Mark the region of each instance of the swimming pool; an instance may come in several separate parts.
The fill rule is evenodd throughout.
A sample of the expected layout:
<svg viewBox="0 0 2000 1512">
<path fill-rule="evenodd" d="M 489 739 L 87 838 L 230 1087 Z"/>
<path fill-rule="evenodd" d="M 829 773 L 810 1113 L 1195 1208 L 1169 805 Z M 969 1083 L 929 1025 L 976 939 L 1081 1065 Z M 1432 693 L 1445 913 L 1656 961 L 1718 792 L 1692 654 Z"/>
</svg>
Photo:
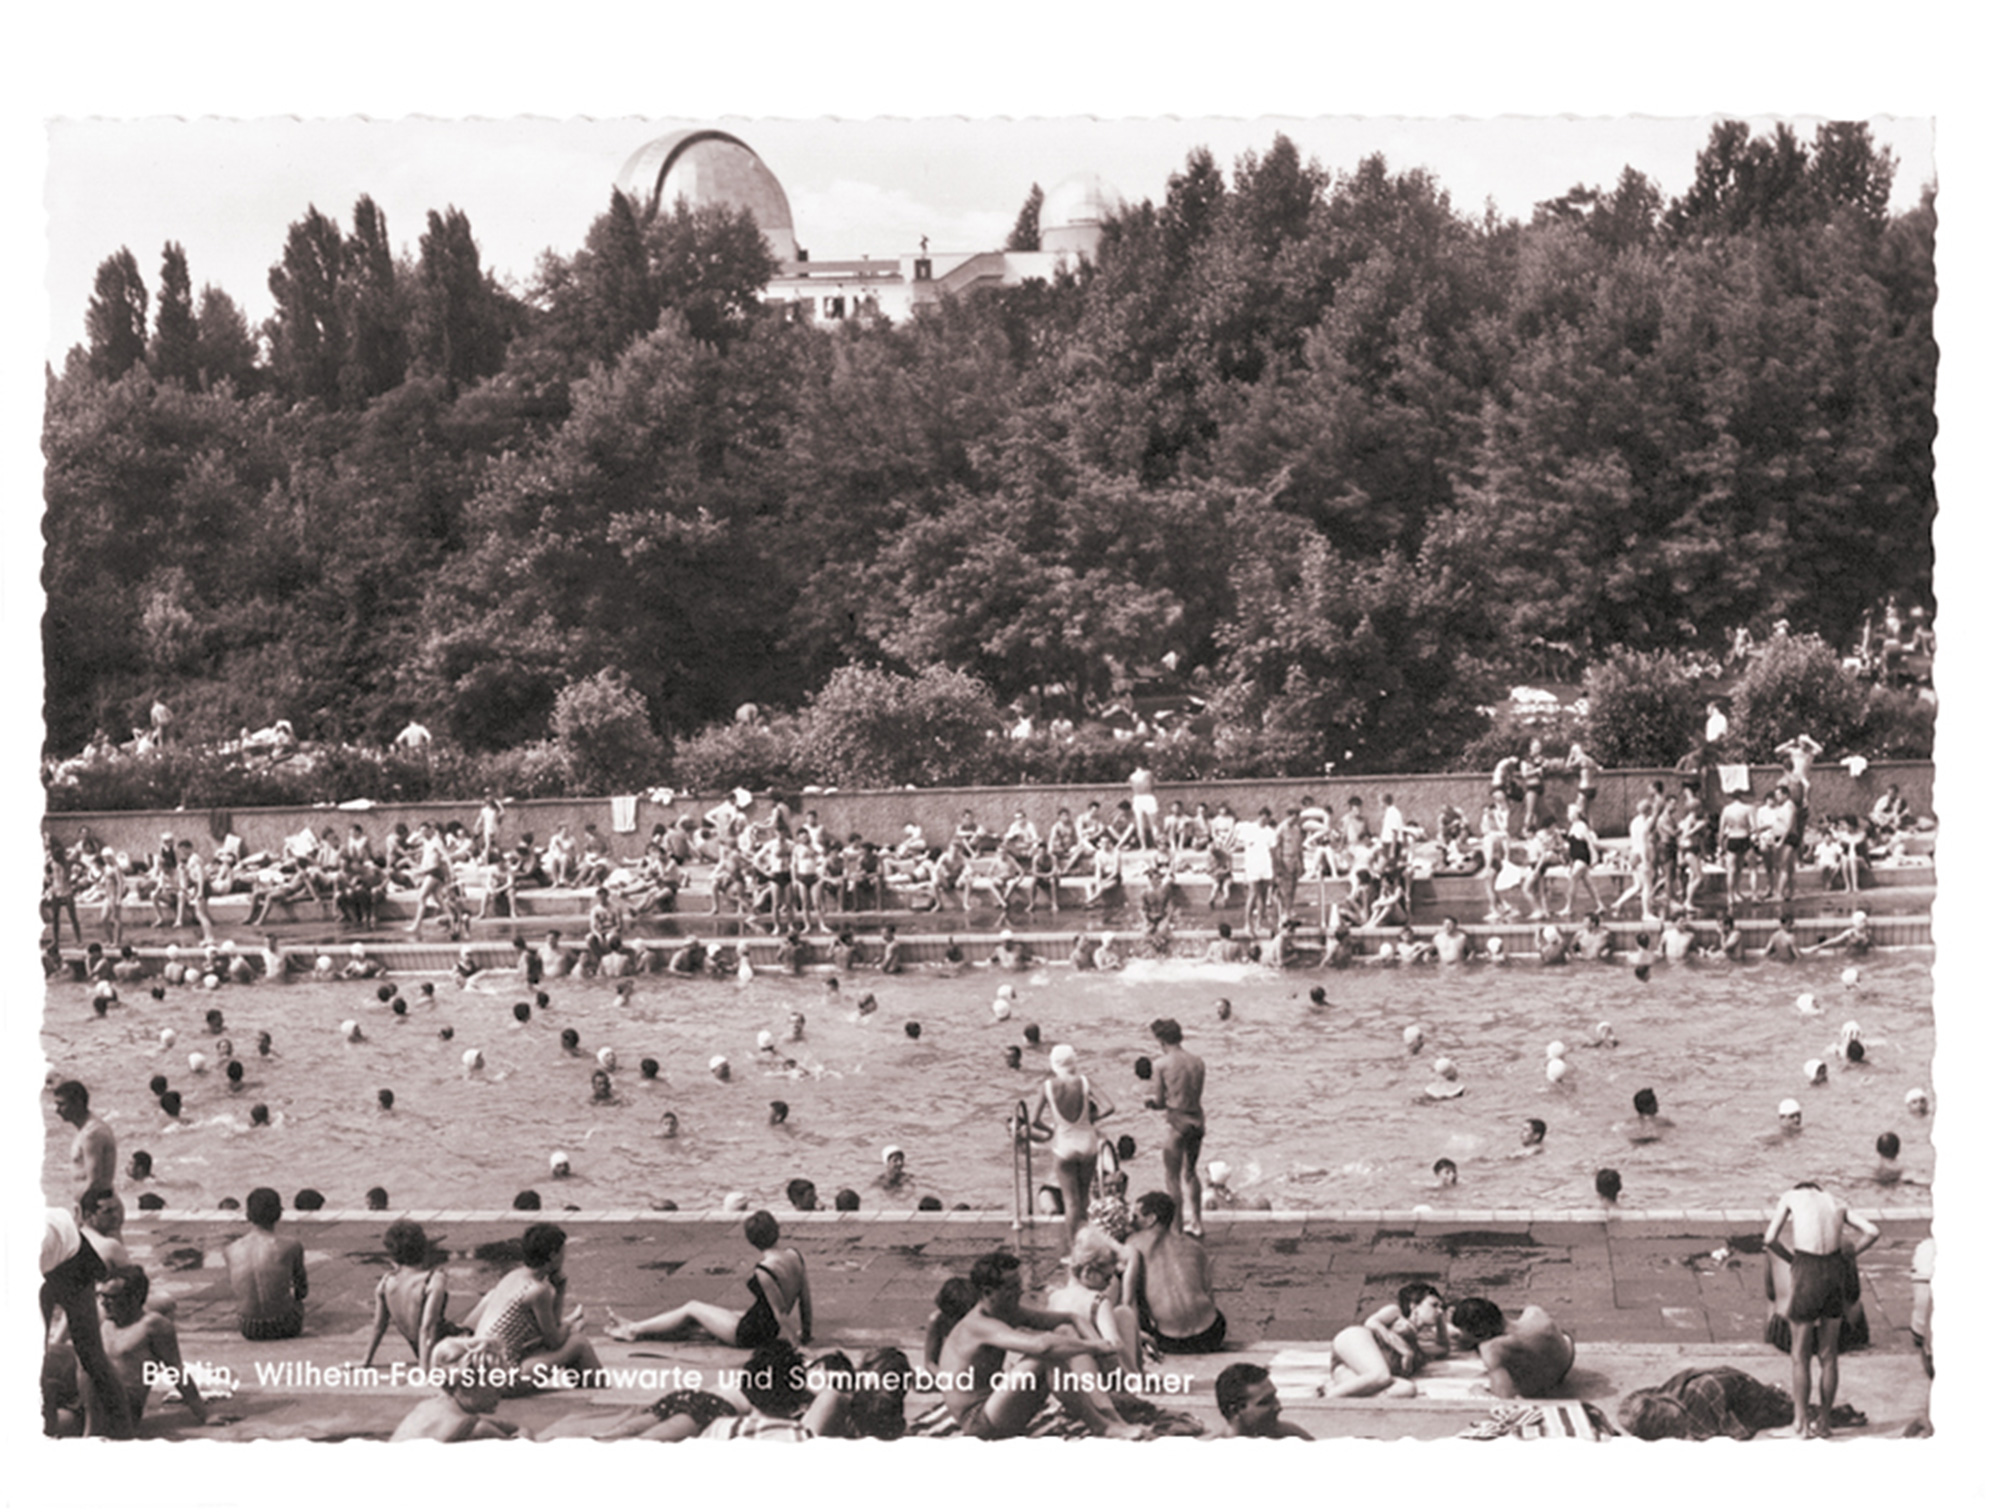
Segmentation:
<svg viewBox="0 0 2000 1512">
<path fill-rule="evenodd" d="M 84 1080 L 127 1157 L 141 1147 L 154 1155 L 157 1189 L 174 1209 L 205 1208 L 256 1185 L 320 1189 L 332 1207 L 360 1207 L 367 1187 L 384 1185 L 395 1208 L 498 1208 L 532 1185 L 548 1205 L 622 1211 L 670 1198 L 684 1208 L 712 1207 L 732 1189 L 779 1210 L 790 1177 L 811 1178 L 828 1204 L 839 1186 L 855 1186 L 866 1208 L 910 1208 L 921 1193 L 989 1209 L 1012 1206 L 1005 1121 L 1018 1099 L 1032 1100 L 1054 1043 L 1076 1045 L 1086 1076 L 1118 1106 L 1104 1131 L 1134 1134 L 1133 1193 L 1159 1183 L 1160 1114 L 1144 1112 L 1134 1057 L 1155 1052 L 1147 1023 L 1173 1015 L 1208 1068 L 1206 1160 L 1228 1161 L 1236 1188 L 1285 1209 L 1589 1207 L 1599 1166 L 1620 1169 L 1629 1208 L 1754 1207 L 1803 1176 L 1835 1183 L 1861 1205 L 1926 1205 L 1927 1190 L 1885 1193 L 1870 1181 L 1877 1133 L 1898 1131 L 1906 1171 L 1927 1182 L 1933 1165 L 1927 1124 L 1904 1109 L 1904 1091 L 1931 1083 L 1932 959 L 1927 950 L 1863 960 L 1857 988 L 1840 983 L 1846 961 L 1661 966 L 1643 983 L 1626 967 L 1361 969 L 1279 974 L 1260 968 L 1141 963 L 1115 975 L 1049 970 L 853 978 L 831 993 L 824 978 L 759 977 L 748 983 L 641 978 L 621 1011 L 608 981 L 560 981 L 526 1027 L 512 1018 L 519 987 L 467 991 L 442 981 L 430 1006 L 406 977 L 407 1019 L 375 1000 L 373 983 L 170 989 L 163 1004 L 133 986 L 106 1019 L 93 1017 L 87 987 L 58 983 L 47 990 L 43 1048 L 56 1073 Z M 1861 1022 L 1868 1061 L 1809 1087 L 1802 1066 L 1828 1050 L 1847 1018 Z M 219 1068 L 190 1073 L 189 1051 L 214 1052 L 206 1010 L 220 1009 L 247 1076 L 233 1092 Z M 1631 1120 L 1631 1093 L 1650 1085 L 1673 1126 L 1659 1142 L 1633 1146 L 1614 1125 Z M 887 1142 L 906 1148 L 913 1183 L 894 1200 L 869 1186 Z M 66 1189 L 69 1134 L 45 1102 L 47 1190 Z M 1436 1054 L 1452 1056 L 1469 1090 L 1445 1104 L 1422 1098 Z M 589 1077 L 600 1045 L 617 1050 L 616 1102 L 593 1104 Z M 147 1089 L 158 1073 L 184 1094 L 182 1119 L 169 1122 Z M 1805 1105 L 1803 1132 L 1776 1138 L 1776 1104 L 1789 1095 Z M 1545 1046 L 1558 1037 L 1571 1047 L 1566 1085 L 1546 1082 Z M 1519 1127 L 1531 1115 L 1550 1126 L 1542 1153 L 1517 1158 Z M 1033 1022 L 1043 1041 L 1012 1071 L 1003 1056 Z M 1430 1166 L 1441 1155 L 1457 1161 L 1460 1185 L 1434 1191 Z M 997 1023 L 990 1007 L 1002 980 L 1019 993 L 1011 1020 Z M 769 1029 L 796 1067 L 757 1050 L 758 1030 Z M 1600 1020 L 1615 1026 L 1616 1047 L 1584 1047 Z M 574 1175 L 550 1180 L 548 1155 L 568 1151 Z M 807 1018 L 803 1042 L 783 1042 L 794 1008 Z M 461 1057 L 479 1047 L 486 1069 L 468 1079 Z M 727 1084 L 706 1071 L 716 1053 L 733 1063 Z M 248 1109 L 261 1100 L 276 1121 L 253 1129 Z M 1424 1026 L 1424 1051 L 1405 1052 L 1409 1024 Z M 1805 1018 L 1794 1004 L 1814 992 L 1825 1013 Z M 349 1044 L 338 1026 L 351 1017 L 367 1037 Z M 657 1082 L 639 1078 L 643 1056 L 661 1062 Z M 864 1020 L 854 1010 L 865 991 L 881 1006 Z M 273 1034 L 273 1055 L 255 1055 L 257 1031 Z M 562 1029 L 578 1030 L 579 1054 L 560 1048 Z M 678 1114 L 678 1137 L 660 1135 L 666 1110 Z M 790 1117 L 774 1128 L 768 1106 L 781 1098 Z M 1330 996 L 1324 1011 L 1306 998 L 1316 983 Z M 377 1089 L 394 1089 L 394 1111 L 378 1108 Z"/>
</svg>

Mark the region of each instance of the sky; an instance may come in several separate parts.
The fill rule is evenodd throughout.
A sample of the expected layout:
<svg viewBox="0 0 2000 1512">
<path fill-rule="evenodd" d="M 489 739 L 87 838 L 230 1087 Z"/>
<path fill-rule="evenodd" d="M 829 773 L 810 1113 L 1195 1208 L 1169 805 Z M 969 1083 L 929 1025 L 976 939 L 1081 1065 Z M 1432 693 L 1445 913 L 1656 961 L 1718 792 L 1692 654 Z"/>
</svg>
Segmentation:
<svg viewBox="0 0 2000 1512">
<path fill-rule="evenodd" d="M 0 473 L 16 506 L 0 514 L 0 679 L 19 715 L 0 722 L 0 827 L 14 856 L 33 854 L 36 821 L 42 363 L 76 341 L 95 263 L 129 243 L 152 284 L 163 239 L 187 244 L 196 282 L 213 281 L 255 310 L 287 224 L 313 199 L 343 217 L 364 188 L 385 205 L 393 238 L 414 244 L 424 210 L 450 201 L 467 210 L 490 263 L 520 276 L 541 246 L 574 247 L 646 123 L 719 122 L 740 128 L 787 186 L 801 237 L 817 256 L 889 252 L 1009 225 L 1028 185 L 1072 170 L 1053 150 L 972 168 L 942 153 L 956 120 L 1367 120 L 1373 140 L 1295 137 L 1334 170 L 1378 146 L 1398 167 L 1424 160 L 1469 210 L 1490 194 L 1508 215 L 1579 180 L 1608 183 L 1628 160 L 1674 191 L 1684 184 L 1701 131 L 1644 156 L 1633 117 L 1700 121 L 1714 115 L 1934 120 L 1940 220 L 1939 812 L 1956 828 L 1992 803 L 1982 753 L 1994 749 L 1988 664 L 2000 641 L 2000 596 L 1986 591 L 1995 392 L 1986 355 L 2000 348 L 1991 282 L 2000 122 L 1992 106 L 1990 21 L 1956 0 L 1826 0 L 1809 8 L 1736 0 L 1608 7 L 1595 0 L 1434 0 L 1423 7 L 1074 1 L 1059 8 L 843 8 L 792 0 L 742 7 L 634 7 L 583 0 L 529 10 L 380 0 L 280 9 L 263 0 L 99 0 L 12 16 L 0 108 L 0 185 L 16 212 L 0 251 L 15 297 L 0 303 Z M 1835 1445 L 1807 1478 L 1792 1444 L 1691 1452 L 1347 1443 L 1312 1463 L 1329 1495 L 1434 1496 L 1456 1482 L 1485 1509 L 1603 1498 L 1607 1470 L 1632 1508 L 1822 1494 L 1858 1499 L 1970 1497 L 1994 1379 L 1977 1357 L 1976 1266 L 2000 1233 L 1981 1191 L 1984 1077 L 2000 1046 L 1980 949 L 1992 926 L 1958 846 L 1944 850 L 1939 906 L 1938 1223 L 1939 1437 L 1924 1444 Z M 289 1507 L 349 1506 L 375 1490 L 386 1463 L 365 1448 L 260 1453 L 250 1474 L 234 1456 L 135 1448 L 106 1476 L 80 1450 L 34 1437 L 32 1277 L 10 1264 L 0 1316 L 0 1426 L 14 1499 L 78 1509 L 130 1505 L 136 1473 L 157 1505 L 262 1506 L 278 1484 Z M 981 1454 L 1000 1474 L 964 1477 L 963 1446 L 897 1446 L 891 1475 L 827 1475 L 809 1493 L 823 1507 L 935 1498 L 963 1507 L 1017 1506 L 1028 1481 L 1133 1501 L 1164 1485 L 1186 1507 L 1229 1505 L 1256 1450 L 1164 1445 L 1137 1460 L 1071 1446 Z M 525 112 L 548 122 L 595 118 L 605 134 L 506 152 L 415 151 L 407 137 L 372 161 L 178 154 L 150 127 L 141 158 L 86 159 L 50 122 L 175 117 L 511 121 Z M 393 1460 L 400 1493 L 476 1495 L 499 1467 L 515 1500 L 602 1488 L 603 1458 L 547 1445 L 513 1454 Z M 24 1149 L 40 1137 L 40 994 L 17 968 L 18 990 L 0 996 L 0 1127 Z M 1403 158 L 1406 119 L 1545 120 L 1567 114 L 1606 123 L 1572 156 L 1489 129 L 1452 156 L 1435 139 Z M 797 154 L 777 123 L 887 118 L 924 121 L 900 149 Z M 1073 128 L 1058 134 L 1128 197 L 1156 195 L 1191 138 L 1165 139 L 1129 160 Z M 22 961 L 36 904 L 31 866 L 0 868 L 0 910 Z M 34 1242 L 34 1161 L 2 1173 L 11 1254 Z M 718 1461 L 689 1458 L 675 1487 L 726 1495 Z M 1782 1379 L 1783 1361 L 1759 1355 L 1766 1379 Z"/>
<path fill-rule="evenodd" d="M 625 157 L 649 140 L 688 125 L 721 125 L 757 150 L 788 193 L 798 240 L 818 259 L 913 252 L 925 236 L 936 253 L 982 251 L 1001 245 L 1033 183 L 1049 189 L 1070 175 L 1093 172 L 1126 201 L 1162 200 L 1167 181 L 1202 146 L 1226 169 L 1245 153 L 1265 153 L 1280 131 L 1336 176 L 1379 151 L 1393 170 L 1428 169 L 1463 213 L 1519 218 L 1576 184 L 1611 186 L 1627 164 L 1650 176 L 1668 199 L 1684 191 L 1715 117 L 1259 117 L 821 118 L 727 116 L 587 119 L 61 119 L 49 122 L 45 189 L 50 362 L 84 339 L 84 314 L 98 263 L 129 246 L 152 293 L 166 241 L 185 247 L 194 285 L 217 284 L 257 323 L 272 313 L 267 272 L 282 252 L 287 226 L 313 205 L 350 227 L 353 202 L 366 192 L 384 209 L 393 245 L 414 253 L 428 211 L 456 205 L 467 213 L 487 265 L 520 288 L 545 248 L 570 254 L 603 207 Z M 1870 130 L 1898 161 L 1891 208 L 1908 208 L 1936 175 L 1934 122 L 1928 117 L 1878 117 Z M 1810 141 L 1815 121 L 1792 123 Z M 1760 134 L 1774 122 L 1748 116 Z"/>
</svg>

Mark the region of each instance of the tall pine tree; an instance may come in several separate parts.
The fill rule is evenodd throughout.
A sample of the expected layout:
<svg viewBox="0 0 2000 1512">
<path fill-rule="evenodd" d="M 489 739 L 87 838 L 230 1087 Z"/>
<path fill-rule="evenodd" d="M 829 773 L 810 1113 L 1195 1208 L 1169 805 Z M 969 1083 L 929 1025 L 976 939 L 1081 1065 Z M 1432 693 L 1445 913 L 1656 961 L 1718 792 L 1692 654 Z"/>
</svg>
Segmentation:
<svg viewBox="0 0 2000 1512">
<path fill-rule="evenodd" d="M 158 298 L 149 364 L 156 380 L 174 382 L 192 389 L 200 386 L 196 319 L 186 254 L 180 243 L 168 242 L 163 249 Z"/>
<path fill-rule="evenodd" d="M 99 265 L 86 315 L 89 370 L 98 377 L 113 381 L 144 360 L 146 353 L 146 318 L 148 297 L 136 260 L 128 248 L 122 248 Z"/>
</svg>

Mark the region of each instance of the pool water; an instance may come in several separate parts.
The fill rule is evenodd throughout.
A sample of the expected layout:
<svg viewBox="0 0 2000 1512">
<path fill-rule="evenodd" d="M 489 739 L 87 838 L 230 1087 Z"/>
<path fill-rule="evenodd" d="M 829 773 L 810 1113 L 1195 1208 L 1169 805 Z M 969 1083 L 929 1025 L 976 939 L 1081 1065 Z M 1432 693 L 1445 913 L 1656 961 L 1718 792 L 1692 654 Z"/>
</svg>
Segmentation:
<svg viewBox="0 0 2000 1512">
<path fill-rule="evenodd" d="M 1598 1167 L 1620 1169 L 1627 1208 L 1757 1207 L 1801 1177 L 1823 1180 L 1863 1206 L 1926 1205 L 1927 1188 L 1875 1186 L 1875 1136 L 1897 1130 L 1906 1172 L 1927 1183 L 1934 1162 L 1927 1124 L 1905 1110 L 1904 1091 L 1929 1084 L 1934 1042 L 1929 951 L 1865 959 L 1856 988 L 1841 985 L 1845 961 L 1659 966 L 1645 983 L 1624 967 L 1363 968 L 1323 973 L 1158 962 L 1111 975 L 1054 970 L 852 978 L 832 993 L 821 976 L 717 982 L 643 977 L 623 1010 L 605 981 L 559 981 L 526 1027 L 512 1019 L 519 986 L 464 990 L 442 981 L 427 1006 L 410 977 L 396 980 L 412 1006 L 404 1019 L 374 999 L 374 983 L 171 989 L 162 1004 L 135 986 L 106 1019 L 94 1018 L 84 986 L 49 987 L 43 1045 L 56 1074 L 83 1079 L 126 1156 L 146 1148 L 170 1208 L 205 1208 L 257 1185 L 320 1189 L 331 1207 L 356 1207 L 377 1183 L 400 1208 L 502 1208 L 529 1186 L 549 1205 L 619 1211 L 670 1198 L 684 1209 L 711 1207 L 733 1189 L 780 1210 L 789 1178 L 811 1178 L 827 1205 L 838 1187 L 856 1187 L 866 1208 L 911 1208 L 919 1195 L 1011 1211 L 1013 1178 L 1005 1121 L 1018 1100 L 1032 1101 L 1055 1043 L 1074 1044 L 1095 1090 L 1117 1105 L 1103 1130 L 1136 1138 L 1132 1193 L 1160 1184 L 1161 1115 L 1145 1111 L 1134 1058 L 1157 1052 L 1146 1025 L 1172 1015 L 1208 1066 L 1206 1161 L 1228 1161 L 1232 1185 L 1281 1209 L 1590 1207 Z M 219 1066 L 190 1073 L 189 1051 L 214 1052 L 202 1015 L 219 1007 L 247 1076 L 233 1092 Z M 1672 1127 L 1654 1144 L 1628 1143 L 1632 1093 L 1650 1085 Z M 47 1190 L 67 1189 L 70 1133 L 45 1102 Z M 912 1183 L 896 1198 L 870 1186 L 888 1142 L 907 1150 Z M 1467 1092 L 1442 1104 L 1421 1096 L 1439 1053 L 1455 1059 Z M 600 1045 L 616 1049 L 615 1102 L 593 1104 L 589 1077 Z M 1867 1062 L 1846 1069 L 1830 1048 L 1847 1018 L 1861 1022 Z M 162 1072 L 185 1099 L 179 1122 L 160 1112 L 146 1084 Z M 1555 1038 L 1570 1046 L 1566 1084 L 1546 1081 L 1545 1046 Z M 1775 1108 L 1787 1096 L 1804 1104 L 1804 1131 L 1780 1137 Z M 1541 1153 L 1519 1157 L 1519 1129 L 1531 1115 L 1549 1124 Z M 1456 1189 L 1433 1189 L 1431 1163 L 1446 1155 L 1460 1167 Z M 1031 1022 L 1042 1034 L 1015 1071 L 1003 1059 Z M 1833 1065 L 1828 1086 L 1807 1086 L 1802 1066 L 1815 1055 Z M 990 1011 L 1002 980 L 1019 994 L 1008 1022 Z M 557 1148 L 570 1154 L 573 1176 L 551 1180 L 546 1161 Z M 1615 1026 L 1616 1047 L 1584 1047 L 1602 1020 Z M 803 1041 L 783 1040 L 792 1010 L 807 1016 Z M 794 1066 L 756 1048 L 765 1028 Z M 481 1048 L 486 1068 L 468 1078 L 461 1056 Z M 707 1073 L 716 1053 L 733 1065 L 727 1084 Z M 248 1110 L 261 1100 L 276 1122 L 255 1129 Z M 1421 1054 L 1404 1049 L 1409 1024 L 1425 1029 Z M 1811 991 L 1825 1009 L 1803 1017 L 1795 1001 Z M 367 1037 L 350 1044 L 338 1026 L 352 1017 Z M 562 1029 L 578 1030 L 580 1054 L 560 1048 Z M 660 1061 L 658 1081 L 640 1079 L 643 1056 Z M 255 1055 L 257 1031 L 271 1031 L 273 1055 Z M 768 1122 L 774 1099 L 790 1104 L 786 1123 Z M 1307 1002 L 1313 984 L 1328 989 L 1324 1011 Z M 678 1115 L 678 1137 L 660 1133 L 666 1110 Z M 862 993 L 874 993 L 879 1011 L 856 1015 Z"/>
</svg>

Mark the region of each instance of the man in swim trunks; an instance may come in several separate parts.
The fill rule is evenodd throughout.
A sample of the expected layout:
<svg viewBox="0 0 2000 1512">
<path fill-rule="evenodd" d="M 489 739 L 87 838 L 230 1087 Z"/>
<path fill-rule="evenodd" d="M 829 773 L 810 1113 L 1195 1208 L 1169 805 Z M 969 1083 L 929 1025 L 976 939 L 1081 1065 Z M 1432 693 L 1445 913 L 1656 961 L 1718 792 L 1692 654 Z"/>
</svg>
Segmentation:
<svg viewBox="0 0 2000 1512">
<path fill-rule="evenodd" d="M 1487 1371 L 1487 1383 L 1497 1397 L 1549 1397 L 1561 1383 L 1574 1361 L 1574 1339 L 1559 1329 L 1552 1318 L 1537 1305 L 1525 1306 L 1515 1323 L 1508 1323 L 1499 1307 L 1488 1299 L 1473 1297 L 1452 1305 L 1446 1329 L 1455 1347 L 1475 1347 Z"/>
<path fill-rule="evenodd" d="M 1063 1376 L 1094 1368 L 1080 1357 L 1093 1357 L 1103 1371 L 1118 1369 L 1117 1347 L 1101 1338 L 1085 1338 L 1072 1315 L 1024 1307 L 1019 1257 L 995 1250 L 974 1263 L 969 1277 L 980 1298 L 953 1326 L 937 1352 L 937 1372 L 953 1381 L 944 1391 L 944 1402 L 966 1436 L 996 1441 L 1021 1435 L 1051 1393 L 1095 1435 L 1123 1438 L 1145 1437 L 1145 1431 L 1106 1415 L 1083 1389 L 1064 1383 L 1051 1367 L 1066 1366 Z M 958 1384 L 969 1371 L 971 1386 Z"/>
<path fill-rule="evenodd" d="M 1810 1181 L 1802 1181 L 1782 1195 L 1764 1237 L 1765 1248 L 1791 1266 L 1792 1294 L 1787 1316 L 1791 1323 L 1792 1392 L 1796 1413 L 1793 1427 L 1798 1438 L 1831 1436 L 1831 1416 L 1839 1382 L 1838 1356 L 1841 1319 L 1850 1301 L 1850 1267 L 1842 1255 L 1842 1231 L 1851 1225 L 1862 1237 L 1852 1253 L 1857 1257 L 1880 1238 L 1880 1231 L 1868 1220 L 1849 1212 L 1842 1203 Z M 1811 1409 L 1811 1364 L 1815 1353 L 1819 1357 L 1821 1409 L 1816 1421 Z M 1792 1229 L 1792 1248 L 1788 1251 L 1778 1240 L 1788 1220 Z"/>
<path fill-rule="evenodd" d="M 1155 1093 L 1146 1099 L 1145 1106 L 1162 1110 L 1166 1114 L 1167 1136 L 1163 1146 L 1163 1161 L 1167 1186 L 1180 1194 L 1180 1205 L 1187 1218 L 1187 1232 L 1200 1238 L 1201 1188 L 1198 1162 L 1206 1127 L 1201 1102 L 1205 1084 L 1205 1062 L 1182 1048 L 1182 1030 L 1176 1019 L 1162 1018 L 1152 1023 L 1151 1031 L 1163 1054 L 1154 1062 Z"/>
<path fill-rule="evenodd" d="M 243 1208 L 253 1230 L 230 1243 L 224 1251 L 227 1273 L 239 1310 L 239 1326 L 242 1337 L 255 1342 L 296 1338 L 303 1329 L 303 1305 L 308 1289 L 303 1246 L 297 1239 L 280 1239 L 273 1230 L 282 1212 L 282 1201 L 276 1190 L 261 1186 L 248 1194 Z"/>
<path fill-rule="evenodd" d="M 1125 1271 L 1123 1304 L 1134 1308 L 1141 1331 L 1165 1354 L 1194 1354 L 1216 1352 L 1223 1347 L 1227 1321 L 1215 1304 L 1206 1249 L 1199 1239 L 1175 1230 L 1176 1206 L 1172 1198 L 1158 1191 L 1141 1195 L 1134 1210 L 1135 1229 L 1127 1240 L 1130 1258 Z"/>
</svg>

